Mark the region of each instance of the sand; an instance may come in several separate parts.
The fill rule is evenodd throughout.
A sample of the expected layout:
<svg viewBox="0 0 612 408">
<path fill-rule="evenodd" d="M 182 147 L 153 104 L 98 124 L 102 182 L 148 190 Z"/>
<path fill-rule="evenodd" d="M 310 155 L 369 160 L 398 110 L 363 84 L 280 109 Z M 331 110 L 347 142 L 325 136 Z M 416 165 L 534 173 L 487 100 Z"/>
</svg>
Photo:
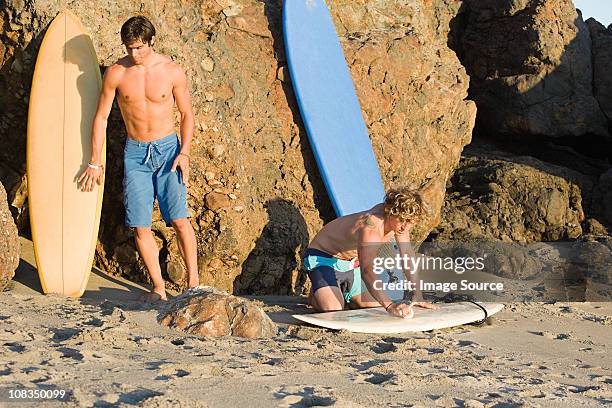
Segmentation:
<svg viewBox="0 0 612 408">
<path fill-rule="evenodd" d="M 271 339 L 251 340 L 236 338 L 197 338 L 158 325 L 156 307 L 142 305 L 137 299 L 143 290 L 141 286 L 98 272 L 92 276 L 87 292 L 80 300 L 40 294 L 34 270 L 27 258 L 27 241 L 22 240 L 25 256 L 10 290 L 0 294 L 0 400 L 0 406 L 41 406 L 40 402 L 7 402 L 8 389 L 46 387 L 70 390 L 72 396 L 66 401 L 45 403 L 50 406 L 234 407 L 280 406 L 289 407 L 329 406 L 345 407 L 398 406 L 489 407 L 534 406 L 600 406 L 612 402 L 611 344 L 612 303 L 512 303 L 492 319 L 492 324 L 479 327 L 465 326 L 431 332 L 395 335 L 369 335 L 330 331 L 301 325 L 290 317 L 291 313 L 307 311 L 304 298 L 278 297 L 254 298 L 279 326 L 279 334 Z"/>
</svg>

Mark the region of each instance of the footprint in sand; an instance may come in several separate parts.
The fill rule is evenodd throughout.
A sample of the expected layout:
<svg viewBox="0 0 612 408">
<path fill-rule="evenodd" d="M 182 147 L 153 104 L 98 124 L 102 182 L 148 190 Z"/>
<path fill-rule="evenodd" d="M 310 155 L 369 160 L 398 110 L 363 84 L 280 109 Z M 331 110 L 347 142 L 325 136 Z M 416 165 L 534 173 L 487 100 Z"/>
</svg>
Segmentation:
<svg viewBox="0 0 612 408">
<path fill-rule="evenodd" d="M 77 361 L 82 361 L 84 358 L 83 354 L 81 354 L 79 350 L 74 349 L 65 347 L 61 347 L 63 348 L 59 348 L 56 350 L 62 353 L 62 358 L 71 358 Z"/>
<path fill-rule="evenodd" d="M 528 398 L 544 398 L 547 396 L 543 392 L 538 389 L 534 388 L 529 388 L 518 392 L 517 395 L 521 397 Z"/>
<path fill-rule="evenodd" d="M 395 377 L 393 374 L 375 373 L 373 373 L 368 377 L 363 380 L 367 382 L 376 385 L 381 385 L 391 380 Z"/>
<path fill-rule="evenodd" d="M 474 347 L 478 345 L 476 342 L 468 340 L 459 340 L 456 344 L 460 347 Z"/>
<path fill-rule="evenodd" d="M 21 353 L 25 351 L 26 349 L 27 348 L 19 343 L 14 342 L 10 342 L 8 343 L 4 343 L 4 346 L 6 346 L 8 350 L 9 350 L 16 353 Z"/>
<path fill-rule="evenodd" d="M 563 333 L 555 334 L 550 332 L 544 331 L 527 331 L 531 334 L 541 336 L 549 339 L 558 340 L 563 340 L 570 339 L 571 335 L 567 333 Z"/>
<path fill-rule="evenodd" d="M 84 322 L 85 325 L 97 327 L 103 327 L 106 322 L 100 319 L 96 318 L 93 318 L 89 320 Z"/>
<path fill-rule="evenodd" d="M 386 337 L 382 339 L 382 340 L 387 343 L 401 344 L 405 343 L 409 340 L 408 338 L 394 337 Z"/>
<path fill-rule="evenodd" d="M 375 359 L 373 360 L 367 361 L 359 363 L 350 363 L 351 367 L 352 367 L 359 371 L 364 371 L 381 364 L 383 364 L 391 361 L 392 360 L 380 359 Z"/>
<path fill-rule="evenodd" d="M 593 374 L 589 375 L 589 377 L 592 381 L 607 384 L 612 384 L 612 377 L 607 376 L 603 375 L 596 374 Z"/>
<path fill-rule="evenodd" d="M 76 336 L 82 333 L 82 329 L 66 328 L 62 328 L 60 329 L 50 329 L 50 331 L 54 333 L 53 334 L 52 340 L 56 342 L 63 342 Z"/>
<path fill-rule="evenodd" d="M 166 381 L 171 380 L 177 378 L 181 378 L 190 375 L 191 373 L 187 371 L 180 369 L 170 369 L 174 372 L 168 374 L 169 368 L 165 368 L 167 369 L 162 370 L 158 376 L 154 378 L 157 380 Z"/>
<path fill-rule="evenodd" d="M 378 354 L 382 354 L 390 352 L 394 352 L 397 351 L 397 347 L 395 344 L 386 342 L 379 342 L 374 345 L 371 349 L 374 353 Z"/>
<path fill-rule="evenodd" d="M 334 394 L 332 388 L 328 387 L 323 388 L 317 387 L 284 387 L 273 393 L 273 395 L 278 401 L 280 406 L 289 407 L 310 407 L 333 406 L 338 406 L 338 399 Z"/>
</svg>

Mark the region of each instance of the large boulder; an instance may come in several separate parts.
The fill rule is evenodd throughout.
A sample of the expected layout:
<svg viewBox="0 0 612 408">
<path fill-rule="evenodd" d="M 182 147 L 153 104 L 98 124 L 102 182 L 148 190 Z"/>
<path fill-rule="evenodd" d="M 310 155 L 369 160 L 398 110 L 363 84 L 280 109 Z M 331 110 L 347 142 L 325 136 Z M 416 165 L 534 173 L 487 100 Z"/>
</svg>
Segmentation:
<svg viewBox="0 0 612 408">
<path fill-rule="evenodd" d="M 170 56 L 187 70 L 196 120 L 192 156 L 192 179 L 188 201 L 198 242 L 201 283 L 244 293 L 295 293 L 306 289 L 296 267 L 300 249 L 334 214 L 317 169 L 299 113 L 289 77 L 283 43 L 280 0 L 144 0 L 140 2 L 100 2 L 85 0 L 68 5 L 92 35 L 101 65 L 106 68 L 126 53 L 118 35 L 121 24 L 130 16 L 141 13 L 151 18 L 157 29 L 156 50 Z M 434 213 L 418 230 L 415 239 L 423 239 L 438 221 L 447 180 L 458 161 L 463 146 L 470 142 L 475 116 L 475 104 L 466 99 L 469 78 L 454 52 L 446 46 L 450 23 L 461 4 L 453 1 L 334 0 L 328 1 L 356 87 L 386 187 L 400 185 L 428 186 L 427 195 Z M 45 29 L 59 10 L 59 2 L 47 0 L 10 0 L 0 11 L 0 139 L 7 148 L 0 151 L 0 161 L 12 170 L 10 191 L 24 173 L 27 102 L 34 62 Z M 123 224 L 122 182 L 122 153 L 126 133 L 116 106 L 109 119 L 106 184 L 96 263 L 105 270 L 135 279 L 146 277 L 141 260 L 134 254 L 133 237 Z M 167 227 L 155 210 L 153 227 L 161 249 L 160 256 L 164 275 L 182 286 L 186 281 L 172 229 Z M 298 236 L 286 242 L 282 238 L 295 231 Z"/>
<path fill-rule="evenodd" d="M 477 130 L 479 134 L 506 138 L 514 140 L 543 136 L 557 138 L 590 134 L 605 138 L 609 136 L 606 120 L 599 103 L 593 95 L 593 69 L 589 31 L 571 0 L 464 0 L 461 13 L 453 23 L 454 29 L 451 44 L 458 53 L 470 76 L 470 96 L 478 106 Z M 607 69 L 608 65 L 601 65 L 602 69 Z"/>
<path fill-rule="evenodd" d="M 447 188 L 447 195 L 441 223 L 432 233 L 431 237 L 437 240 L 452 240 L 467 241 L 478 238 L 527 243 L 538 241 L 551 241 L 576 238 L 582 234 L 582 223 L 585 219 L 584 201 L 588 202 L 591 196 L 582 197 L 593 190 L 593 180 L 577 172 L 562 167 L 549 164 L 528 156 L 514 156 L 500 152 L 484 154 L 480 151 L 478 156 L 465 156 L 461 161 Z"/>
<path fill-rule="evenodd" d="M 593 205 L 595 213 L 599 216 L 602 224 L 612 227 L 612 167 L 607 172 L 603 173 L 599 178 L 598 182 L 594 190 Z"/>
<path fill-rule="evenodd" d="M 4 290 L 12 279 L 18 266 L 20 257 L 20 250 L 19 245 L 18 232 L 8 207 L 6 191 L 0 182 L 0 292 Z"/>
<path fill-rule="evenodd" d="M 249 301 L 211 288 L 201 287 L 187 291 L 182 295 L 170 301 L 160 315 L 159 320 L 161 324 L 193 335 L 216 337 L 232 336 L 251 338 L 273 337 L 277 332 L 276 326 L 260 307 Z"/>
<path fill-rule="evenodd" d="M 593 85 L 594 95 L 597 99 L 610 124 L 612 124 L 612 77 L 610 74 L 610 68 L 612 65 L 612 25 L 607 28 L 593 18 L 589 18 L 586 22 L 589 29 L 592 43 L 593 69 Z"/>
</svg>

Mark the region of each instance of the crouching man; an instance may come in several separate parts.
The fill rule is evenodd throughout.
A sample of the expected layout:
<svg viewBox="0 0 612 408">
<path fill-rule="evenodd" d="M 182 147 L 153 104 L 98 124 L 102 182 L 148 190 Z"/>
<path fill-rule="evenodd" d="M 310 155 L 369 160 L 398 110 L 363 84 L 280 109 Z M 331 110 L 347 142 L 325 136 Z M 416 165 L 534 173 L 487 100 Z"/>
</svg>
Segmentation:
<svg viewBox="0 0 612 408">
<path fill-rule="evenodd" d="M 383 202 L 366 211 L 348 215 L 338 218 L 329 223 L 317 234 L 303 254 L 303 264 L 312 283 L 311 305 L 318 311 L 322 312 L 343 310 L 347 304 L 359 308 L 383 306 L 388 313 L 394 316 L 408 318 L 413 316 L 412 306 L 434 309 L 438 308 L 430 303 L 423 302 L 418 286 L 418 274 L 405 269 L 405 276 L 409 276 L 416 288 L 411 305 L 392 302 L 380 285 L 375 283 L 379 277 L 374 272 L 374 260 L 379 254 L 380 245 L 391 241 L 395 236 L 402 258 L 414 256 L 410 243 L 410 233 L 414 225 L 421 221 L 426 214 L 424 202 L 417 191 L 406 188 L 388 190 Z"/>
</svg>

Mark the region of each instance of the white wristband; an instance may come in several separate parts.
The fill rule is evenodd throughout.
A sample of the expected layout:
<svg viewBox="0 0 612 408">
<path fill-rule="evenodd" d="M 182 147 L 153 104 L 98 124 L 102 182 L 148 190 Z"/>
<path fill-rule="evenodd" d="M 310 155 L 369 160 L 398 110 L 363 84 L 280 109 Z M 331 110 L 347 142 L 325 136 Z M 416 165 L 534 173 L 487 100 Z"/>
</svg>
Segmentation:
<svg viewBox="0 0 612 408">
<path fill-rule="evenodd" d="M 88 167 L 94 169 L 98 169 L 102 166 L 99 165 L 97 165 L 90 163 L 88 163 Z"/>
</svg>

